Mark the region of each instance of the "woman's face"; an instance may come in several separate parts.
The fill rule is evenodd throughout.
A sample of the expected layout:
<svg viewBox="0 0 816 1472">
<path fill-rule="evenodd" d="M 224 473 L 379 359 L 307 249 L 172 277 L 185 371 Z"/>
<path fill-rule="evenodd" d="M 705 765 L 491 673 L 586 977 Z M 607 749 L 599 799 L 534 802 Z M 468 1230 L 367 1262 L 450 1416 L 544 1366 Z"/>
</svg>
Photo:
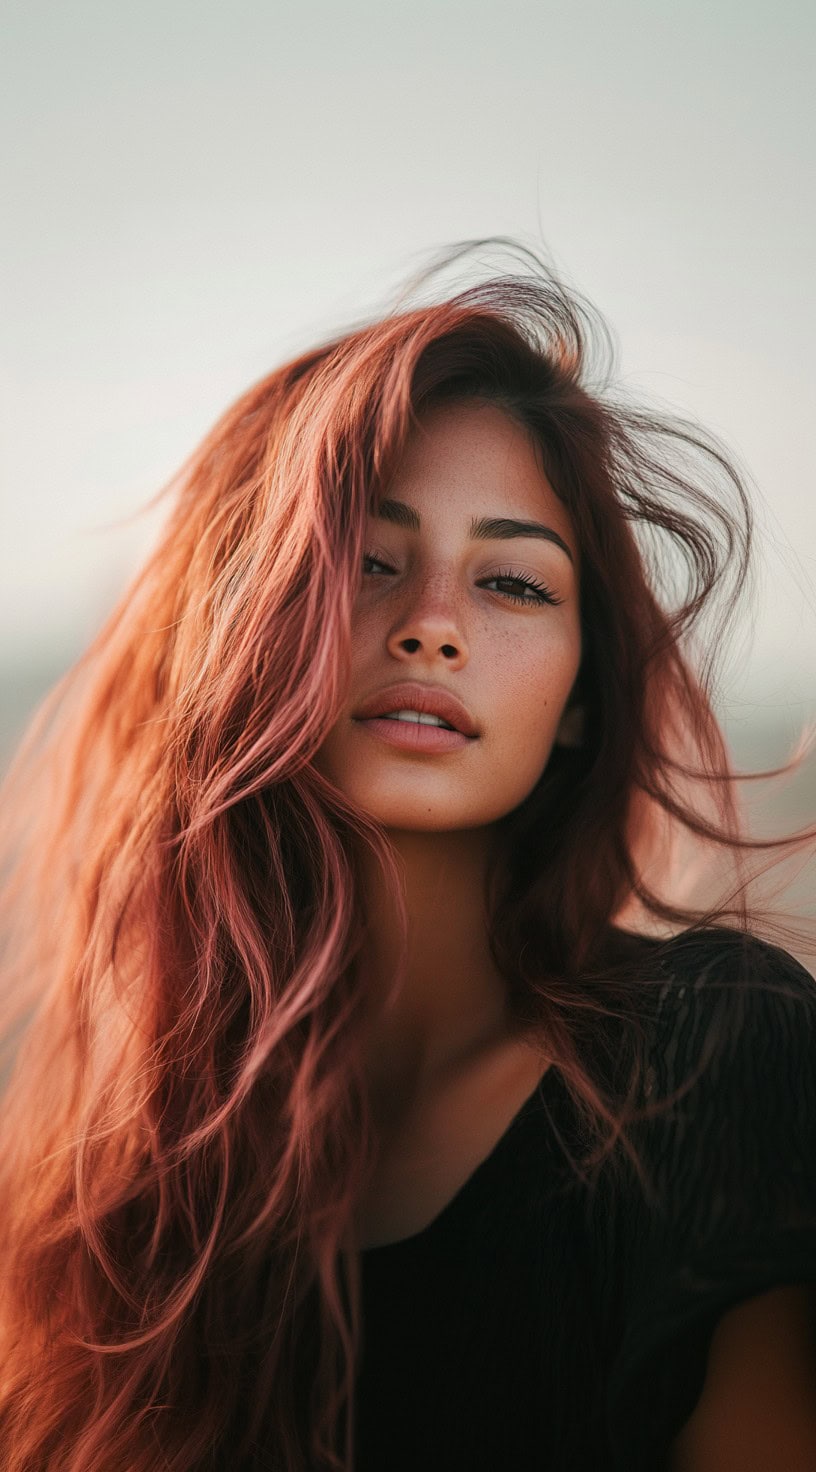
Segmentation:
<svg viewBox="0 0 816 1472">
<path fill-rule="evenodd" d="M 351 685 L 345 709 L 316 755 L 315 764 L 340 790 L 388 829 L 442 831 L 482 827 L 503 817 L 527 797 L 546 765 L 581 659 L 577 544 L 568 514 L 542 471 L 528 433 L 492 403 L 437 406 L 424 415 L 378 514 L 369 516 L 362 585 L 353 616 Z M 355 718 L 364 700 L 406 680 L 454 694 L 469 714 L 479 734 L 445 751 L 397 747 L 383 738 L 383 726 Z M 471 536 L 470 523 L 485 517 L 542 523 L 552 535 Z M 510 578 L 524 579 L 548 590 L 555 603 Z M 394 501 L 409 509 L 387 515 Z M 398 698 L 387 709 L 411 708 Z"/>
</svg>

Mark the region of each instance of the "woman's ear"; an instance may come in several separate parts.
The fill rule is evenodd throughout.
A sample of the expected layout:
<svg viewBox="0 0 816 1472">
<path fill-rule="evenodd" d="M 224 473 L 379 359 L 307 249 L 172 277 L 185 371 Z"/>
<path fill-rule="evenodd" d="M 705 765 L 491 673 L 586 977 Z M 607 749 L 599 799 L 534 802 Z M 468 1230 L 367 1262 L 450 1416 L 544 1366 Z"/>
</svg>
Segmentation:
<svg viewBox="0 0 816 1472">
<path fill-rule="evenodd" d="M 583 659 L 571 687 L 554 739 L 554 744 L 567 748 L 578 749 L 586 744 L 586 709 L 584 701 L 584 685 L 585 669 Z"/>
<path fill-rule="evenodd" d="M 568 703 L 563 712 L 554 739 L 554 744 L 568 748 L 581 748 L 585 743 L 585 707 L 580 703 Z"/>
</svg>

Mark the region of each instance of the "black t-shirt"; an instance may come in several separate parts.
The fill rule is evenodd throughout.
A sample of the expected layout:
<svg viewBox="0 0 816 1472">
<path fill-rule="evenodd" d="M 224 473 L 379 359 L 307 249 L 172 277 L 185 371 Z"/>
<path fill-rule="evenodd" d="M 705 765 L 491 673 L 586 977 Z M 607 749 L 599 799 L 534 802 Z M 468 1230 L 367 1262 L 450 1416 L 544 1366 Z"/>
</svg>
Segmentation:
<svg viewBox="0 0 816 1472">
<path fill-rule="evenodd" d="M 668 1447 L 700 1398 L 712 1331 L 725 1309 L 780 1284 L 816 1281 L 816 981 L 788 952 L 755 939 L 748 940 L 750 987 L 737 995 L 727 987 L 742 941 L 734 933 L 714 928 L 664 945 L 648 1029 L 649 1063 L 643 1097 L 663 1097 L 705 1064 L 699 1078 L 666 1114 L 630 1127 L 653 1188 L 650 1197 L 626 1168 L 587 1189 L 568 1160 L 582 1154 L 574 1107 L 556 1067 L 552 1065 L 493 1150 L 429 1226 L 408 1239 L 363 1251 L 363 1353 L 356 1387 L 358 1472 L 660 1472 Z"/>
</svg>

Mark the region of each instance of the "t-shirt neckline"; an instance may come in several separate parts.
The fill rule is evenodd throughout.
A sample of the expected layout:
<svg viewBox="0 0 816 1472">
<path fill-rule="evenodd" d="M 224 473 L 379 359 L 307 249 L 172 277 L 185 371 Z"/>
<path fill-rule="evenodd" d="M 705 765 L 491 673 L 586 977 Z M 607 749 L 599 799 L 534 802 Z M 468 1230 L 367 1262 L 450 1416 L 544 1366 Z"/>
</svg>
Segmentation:
<svg viewBox="0 0 816 1472">
<path fill-rule="evenodd" d="M 550 1064 L 490 1150 L 436 1215 L 423 1228 L 405 1237 L 388 1242 L 369 1246 L 360 1250 L 360 1255 L 363 1262 L 378 1260 L 399 1251 L 407 1252 L 421 1247 L 447 1225 L 450 1220 L 470 1199 L 474 1192 L 482 1183 L 499 1156 L 503 1153 L 521 1121 L 529 1115 L 537 1101 L 543 1100 L 545 1092 L 552 1088 L 552 1082 L 557 1073 L 556 1065 Z"/>
</svg>

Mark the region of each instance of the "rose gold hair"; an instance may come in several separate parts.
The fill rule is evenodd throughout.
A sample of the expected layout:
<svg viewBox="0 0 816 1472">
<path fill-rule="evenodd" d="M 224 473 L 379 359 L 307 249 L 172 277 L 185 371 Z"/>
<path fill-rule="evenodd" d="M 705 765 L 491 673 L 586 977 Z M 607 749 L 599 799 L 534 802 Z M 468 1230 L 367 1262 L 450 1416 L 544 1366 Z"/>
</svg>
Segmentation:
<svg viewBox="0 0 816 1472">
<path fill-rule="evenodd" d="M 350 624 L 361 573 L 367 515 L 393 474 L 421 409 L 443 401 L 480 396 L 502 405 L 533 435 L 550 481 L 569 509 L 580 547 L 584 654 L 577 695 L 586 710 L 586 745 L 556 750 L 531 795 L 499 823 L 488 889 L 492 944 L 517 1015 L 561 1070 L 603 1158 L 624 1135 L 622 1102 L 606 1096 L 586 1050 L 601 1018 L 618 1019 L 636 1087 L 643 998 L 653 981 L 626 951 L 626 906 L 678 928 L 749 925 L 744 876 L 704 912 L 646 882 L 659 819 L 731 856 L 763 849 L 742 830 L 727 751 L 711 706 L 714 657 L 748 571 L 752 520 L 740 476 L 712 436 L 684 422 L 633 407 L 609 391 L 609 338 L 590 307 L 529 254 L 534 266 L 365 324 L 275 370 L 230 408 L 167 489 L 175 500 L 156 547 L 87 651 L 51 692 L 32 721 L 2 786 L 5 1038 L 15 1053 L 0 1117 L 0 1459 L 6 1472 L 141 1472 L 151 1469 L 351 1469 L 354 1445 L 353 1389 L 361 1331 L 353 1211 L 377 1147 L 364 1089 L 363 1044 L 371 1003 L 355 964 L 365 927 L 360 855 L 367 847 L 396 889 L 399 875 L 385 832 L 318 774 L 311 761 L 341 709 L 350 677 Z M 813 834 L 772 841 L 801 851 Z M 725 611 L 700 633 L 718 597 Z"/>
</svg>

